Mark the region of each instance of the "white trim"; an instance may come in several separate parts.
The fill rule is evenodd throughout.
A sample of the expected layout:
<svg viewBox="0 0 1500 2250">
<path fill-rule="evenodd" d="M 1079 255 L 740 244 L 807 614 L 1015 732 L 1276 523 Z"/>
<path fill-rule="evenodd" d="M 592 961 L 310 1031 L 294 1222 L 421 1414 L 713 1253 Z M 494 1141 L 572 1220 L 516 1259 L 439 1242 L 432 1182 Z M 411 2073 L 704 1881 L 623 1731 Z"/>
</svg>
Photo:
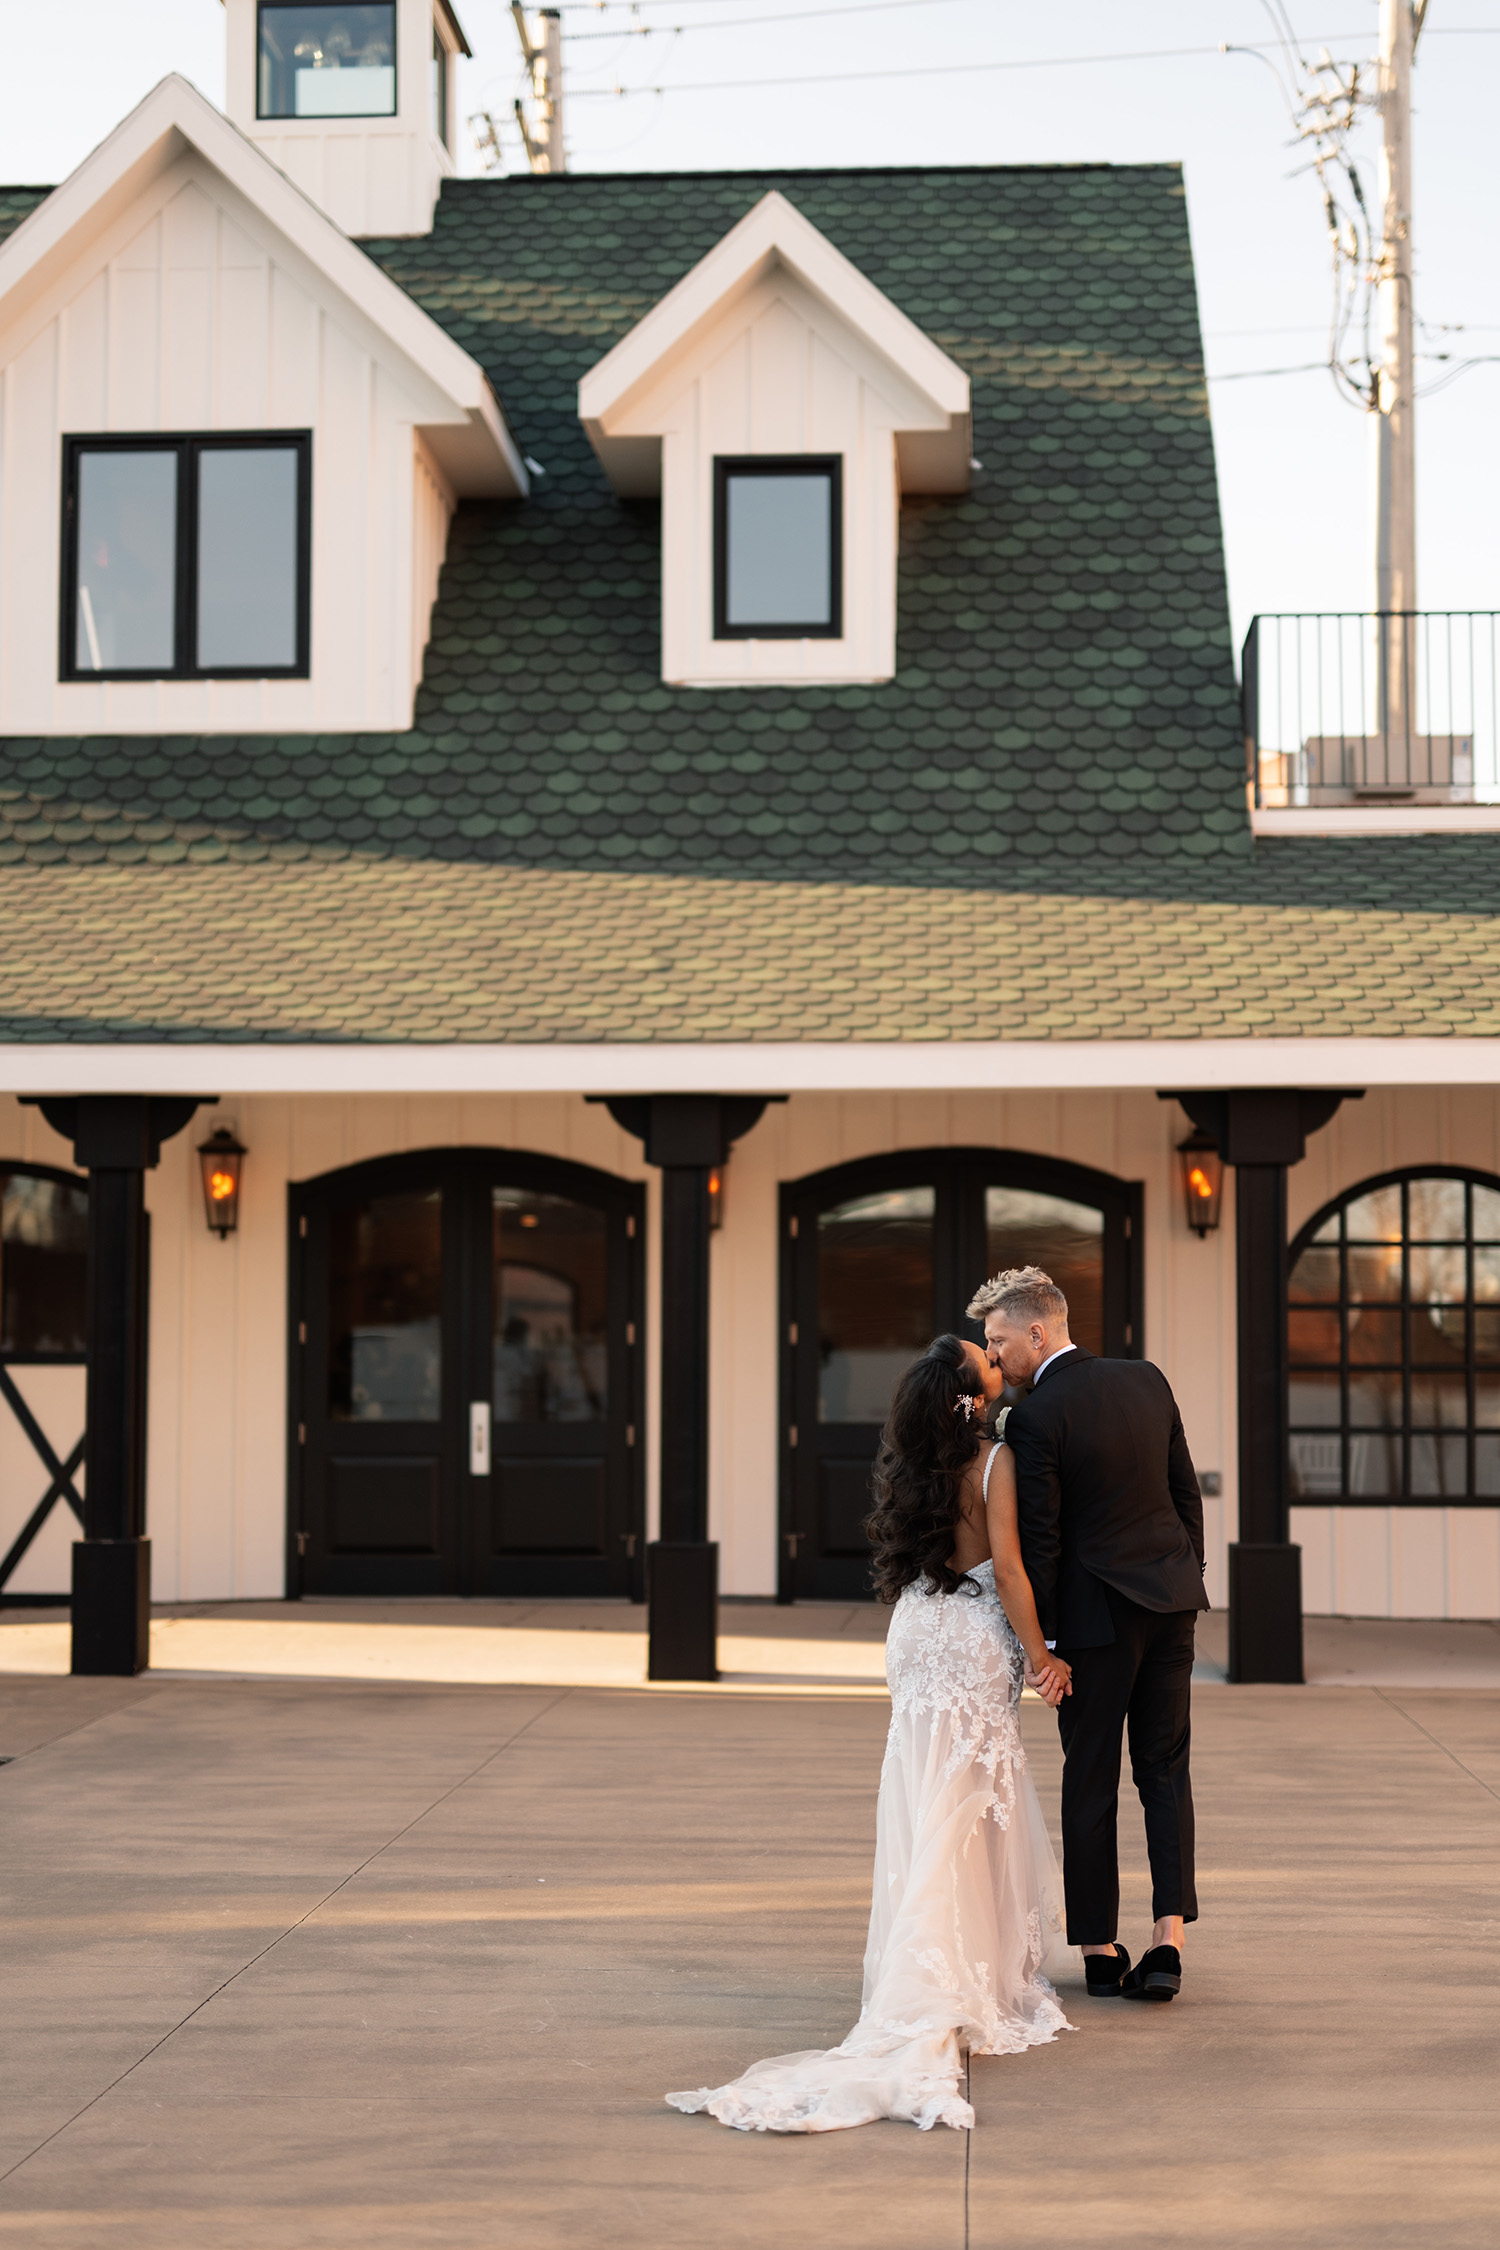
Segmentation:
<svg viewBox="0 0 1500 2250">
<path fill-rule="evenodd" d="M 1500 1086 L 1500 1038 L 1268 1039 L 1098 1041 L 592 1044 L 42 1043 L 0 1044 L 0 1092 L 23 1093 L 547 1093 L 1047 1090 L 1094 1089 L 1210 1090 L 1235 1087 Z"/>
<path fill-rule="evenodd" d="M 1500 804 L 1413 804 L 1406 805 L 1366 804 L 1331 807 L 1270 807 L 1251 810 L 1252 834 L 1260 836 L 1354 836 L 1474 833 L 1500 831 Z"/>
<path fill-rule="evenodd" d="M 659 429 L 641 429 L 632 411 L 659 382 L 663 364 L 680 356 L 733 301 L 751 289 L 774 265 L 782 265 L 900 376 L 921 401 L 921 418 L 913 423 L 913 473 L 905 482 L 912 491 L 966 492 L 970 479 L 970 387 L 968 375 L 778 191 L 770 191 L 582 378 L 578 390 L 578 412 L 601 463 L 622 493 L 641 494 L 660 490 Z"/>
<path fill-rule="evenodd" d="M 514 497 L 528 492 L 528 476 L 483 368 L 341 231 L 187 80 L 173 73 L 161 81 L 61 185 L 57 186 L 0 247 L 0 327 L 7 329 L 22 317 L 59 265 L 72 260 L 111 217 L 191 147 L 231 184 L 450 402 L 451 411 L 421 428 L 447 473 L 464 495 Z"/>
</svg>

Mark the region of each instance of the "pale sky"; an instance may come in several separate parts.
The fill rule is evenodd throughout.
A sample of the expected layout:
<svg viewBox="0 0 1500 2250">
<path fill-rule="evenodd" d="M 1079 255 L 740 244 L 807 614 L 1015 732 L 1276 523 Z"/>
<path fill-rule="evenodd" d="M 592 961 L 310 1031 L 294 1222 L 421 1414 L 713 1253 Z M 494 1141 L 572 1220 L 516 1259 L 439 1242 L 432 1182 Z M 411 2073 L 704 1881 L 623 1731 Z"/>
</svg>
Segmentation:
<svg viewBox="0 0 1500 2250">
<path fill-rule="evenodd" d="M 1260 60 L 1216 49 L 1269 39 L 1266 0 L 974 0 L 804 0 L 579 0 L 563 9 L 569 163 L 590 171 L 882 164 L 1184 161 L 1210 376 L 1293 366 L 1325 356 L 1331 282 L 1317 184 L 1298 167 L 1275 78 Z M 1500 275 L 1493 109 L 1500 82 L 1500 5 L 1494 0 L 1432 0 L 1417 64 L 1414 193 L 1419 349 L 1454 355 L 1419 363 L 1430 384 L 1464 358 L 1486 359 L 1418 408 L 1419 601 L 1424 608 L 1500 609 L 1500 444 Z M 1255 610 L 1363 609 L 1371 602 L 1369 420 L 1335 397 L 1330 376 L 1318 371 L 1214 382 L 1211 389 L 1236 636 Z M 167 70 L 178 69 L 215 101 L 223 101 L 224 10 L 216 0 L 0 0 L 0 180 L 17 183 L 60 180 Z M 476 58 L 462 67 L 461 115 L 488 106 L 507 119 L 520 84 L 518 43 L 505 0 L 455 0 Z M 1299 41 L 1354 59 L 1375 51 L 1377 0 L 1287 0 Z M 1055 60 L 1188 50 L 1145 60 Z M 506 130 L 507 166 L 521 163 L 513 128 Z M 1374 141 L 1367 127 L 1367 186 L 1374 191 Z M 466 132 L 462 169 L 480 169 Z M 614 87 L 670 89 L 616 97 Z"/>
</svg>

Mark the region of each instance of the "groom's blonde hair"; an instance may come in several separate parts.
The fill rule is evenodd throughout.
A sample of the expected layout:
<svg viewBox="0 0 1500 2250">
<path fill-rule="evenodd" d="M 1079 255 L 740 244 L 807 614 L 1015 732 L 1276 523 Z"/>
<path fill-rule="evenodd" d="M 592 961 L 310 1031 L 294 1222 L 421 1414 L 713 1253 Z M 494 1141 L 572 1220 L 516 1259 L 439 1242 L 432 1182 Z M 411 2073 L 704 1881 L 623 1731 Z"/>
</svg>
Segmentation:
<svg viewBox="0 0 1500 2250">
<path fill-rule="evenodd" d="M 1038 1267 L 1027 1266 L 1017 1269 L 1007 1269 L 980 1286 L 967 1308 L 968 1318 L 983 1321 L 991 1312 L 999 1312 L 1007 1320 L 1022 1325 L 1037 1321 L 1047 1325 L 1069 1318 L 1066 1296 L 1051 1277 Z"/>
</svg>

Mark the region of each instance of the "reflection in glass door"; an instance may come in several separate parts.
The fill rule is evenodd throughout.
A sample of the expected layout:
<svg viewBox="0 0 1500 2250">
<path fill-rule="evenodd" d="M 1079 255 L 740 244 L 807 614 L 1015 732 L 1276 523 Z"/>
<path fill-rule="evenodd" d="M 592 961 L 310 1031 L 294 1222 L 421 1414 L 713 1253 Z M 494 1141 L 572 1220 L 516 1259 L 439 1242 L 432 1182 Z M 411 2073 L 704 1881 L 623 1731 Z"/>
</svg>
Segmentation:
<svg viewBox="0 0 1500 2250">
<path fill-rule="evenodd" d="M 1041 1266 L 1063 1290 L 1069 1304 L 1069 1331 L 1074 1341 L 1097 1355 L 1104 1354 L 1104 1209 L 1033 1189 L 990 1185 L 985 1188 L 986 1276 L 1029 1264 Z"/>
<path fill-rule="evenodd" d="M 1100 1172 L 1006 1152 L 960 1149 L 902 1153 L 841 1167 L 785 1187 L 782 1200 L 784 1334 L 781 1597 L 812 1599 L 867 1598 L 869 1550 L 862 1526 L 870 1508 L 870 1469 L 896 1379 L 934 1334 L 945 1328 L 979 1337 L 963 1310 L 979 1280 L 1008 1266 L 1038 1263 L 1053 1275 L 1068 1296 L 1075 1339 L 1097 1353 L 1132 1357 L 1140 1352 L 1135 1253 L 1141 1190 Z"/>
<path fill-rule="evenodd" d="M 357 1594 L 642 1595 L 644 1556 L 640 1462 L 641 1188 L 609 1175 L 535 1156 L 436 1150 L 353 1168 L 293 1189 L 294 1426 L 290 1582 L 297 1591 Z"/>
<path fill-rule="evenodd" d="M 897 1376 L 933 1333 L 935 1187 L 916 1184 L 848 1198 L 816 1212 L 815 1309 L 817 1360 L 817 1413 L 807 1432 L 811 1545 L 815 1545 L 819 1567 L 838 1576 L 862 1566 L 868 1548 L 861 1525 L 869 1509 L 869 1481 L 874 1445 Z"/>
<path fill-rule="evenodd" d="M 312 1444 L 324 1505 L 318 1513 L 318 1563 L 338 1577 L 351 1566 L 356 1577 L 373 1557 L 389 1558 L 424 1591 L 439 1592 L 445 1515 L 452 1510 L 442 1461 L 443 1197 L 440 1187 L 354 1196 L 329 1214 L 326 1286 L 320 1294 L 326 1371 L 322 1412 L 312 1416 Z"/>
<path fill-rule="evenodd" d="M 609 1216 L 598 1206 L 506 1184 L 491 1190 L 492 1431 L 488 1539 L 482 1566 L 488 1590 L 560 1592 L 573 1564 L 609 1559 L 611 1515 L 609 1420 Z"/>
</svg>

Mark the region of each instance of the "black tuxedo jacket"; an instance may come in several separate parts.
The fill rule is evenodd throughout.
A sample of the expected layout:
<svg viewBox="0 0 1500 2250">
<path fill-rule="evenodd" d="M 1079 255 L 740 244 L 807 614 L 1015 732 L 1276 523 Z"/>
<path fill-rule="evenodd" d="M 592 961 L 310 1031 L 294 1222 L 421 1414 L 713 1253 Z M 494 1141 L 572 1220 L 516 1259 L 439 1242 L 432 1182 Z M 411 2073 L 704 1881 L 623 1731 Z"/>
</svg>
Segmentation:
<svg viewBox="0 0 1500 2250">
<path fill-rule="evenodd" d="M 1108 1645 L 1115 1637 L 1103 1586 L 1107 1584 L 1149 1611 L 1205 1610 L 1203 1505 L 1177 1406 L 1164 1375 L 1151 1363 L 1097 1358 L 1079 1346 L 1045 1369 L 1031 1394 L 1012 1409 L 1003 1432 L 1017 1471 L 1020 1546 L 1044 1633 L 1062 1649 Z"/>
</svg>

